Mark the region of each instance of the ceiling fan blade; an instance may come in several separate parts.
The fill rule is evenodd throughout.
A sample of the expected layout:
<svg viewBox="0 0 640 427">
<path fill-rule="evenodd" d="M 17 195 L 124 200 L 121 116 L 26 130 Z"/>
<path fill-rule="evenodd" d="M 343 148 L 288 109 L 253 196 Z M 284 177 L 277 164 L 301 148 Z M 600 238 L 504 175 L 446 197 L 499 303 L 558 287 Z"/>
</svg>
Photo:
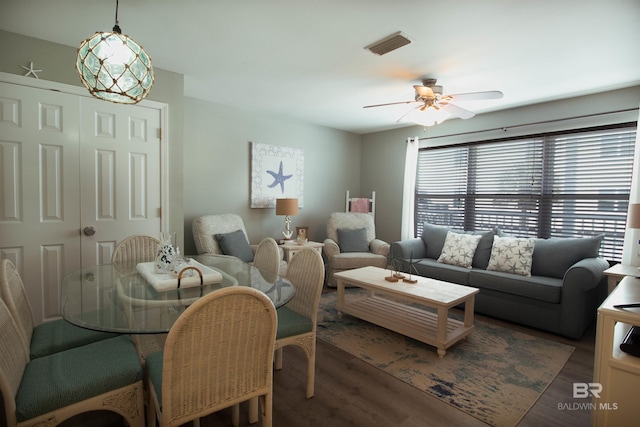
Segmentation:
<svg viewBox="0 0 640 427">
<path fill-rule="evenodd" d="M 442 108 L 453 116 L 458 117 L 462 119 L 467 119 L 471 118 L 475 116 L 475 113 L 460 107 L 454 104 L 448 103 Z"/>
<path fill-rule="evenodd" d="M 364 106 L 363 108 L 368 108 L 377 107 L 394 105 L 405 104 L 415 103 L 416 101 L 414 100 L 410 100 L 412 101 L 403 101 L 388 103 L 379 104 L 371 105 Z"/>
<path fill-rule="evenodd" d="M 395 123 L 411 122 L 413 121 L 409 119 L 414 115 L 416 110 L 418 110 L 423 107 L 422 106 L 422 102 L 421 105 L 415 106 L 417 107 L 412 108 L 406 113 L 399 118 Z"/>
<path fill-rule="evenodd" d="M 458 101 L 469 101 L 476 100 L 495 99 L 499 99 L 503 97 L 503 93 L 500 91 L 486 91 L 482 92 L 478 92 L 455 94 L 451 94 L 445 95 L 453 100 Z"/>
</svg>

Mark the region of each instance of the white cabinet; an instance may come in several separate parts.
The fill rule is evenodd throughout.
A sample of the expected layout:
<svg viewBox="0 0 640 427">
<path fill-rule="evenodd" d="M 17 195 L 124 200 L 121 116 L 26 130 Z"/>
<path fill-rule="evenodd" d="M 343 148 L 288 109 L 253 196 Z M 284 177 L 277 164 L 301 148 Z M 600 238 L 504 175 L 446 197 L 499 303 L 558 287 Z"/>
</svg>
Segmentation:
<svg viewBox="0 0 640 427">
<path fill-rule="evenodd" d="M 632 325 L 640 326 L 640 308 L 632 308 L 618 309 L 613 305 L 640 302 L 640 279 L 632 277 L 625 277 L 598 309 L 597 329 L 596 333 L 594 375 L 593 384 L 587 386 L 593 396 L 592 401 L 592 426 L 640 426 L 640 357 L 635 357 L 620 350 L 620 345 Z"/>
</svg>

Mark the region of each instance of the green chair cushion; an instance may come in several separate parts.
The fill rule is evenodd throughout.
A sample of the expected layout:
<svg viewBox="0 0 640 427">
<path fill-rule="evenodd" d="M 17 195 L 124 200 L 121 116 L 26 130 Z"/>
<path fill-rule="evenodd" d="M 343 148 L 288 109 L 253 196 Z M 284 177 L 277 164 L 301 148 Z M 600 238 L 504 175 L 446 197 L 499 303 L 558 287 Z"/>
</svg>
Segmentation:
<svg viewBox="0 0 640 427">
<path fill-rule="evenodd" d="M 18 423 L 38 416 L 134 383 L 143 379 L 143 370 L 133 343 L 129 335 L 122 335 L 114 338 L 99 341 L 83 346 L 34 359 L 27 364 L 16 397 L 16 415 Z"/>
<path fill-rule="evenodd" d="M 102 340 L 116 337 L 118 334 L 95 331 L 79 327 L 61 319 L 59 320 L 43 323 L 34 328 L 30 345 L 30 359 L 34 359 L 40 357 L 67 350 Z"/>
<path fill-rule="evenodd" d="M 162 395 L 163 361 L 163 351 L 158 351 L 148 355 L 145 359 L 145 364 L 147 371 L 148 377 L 151 384 L 155 391 L 160 406 L 162 406 Z"/>
<path fill-rule="evenodd" d="M 283 306 L 277 309 L 277 314 L 278 322 L 277 327 L 276 340 L 280 339 L 313 331 L 313 324 L 311 319 L 301 315 L 285 306 Z"/>
</svg>

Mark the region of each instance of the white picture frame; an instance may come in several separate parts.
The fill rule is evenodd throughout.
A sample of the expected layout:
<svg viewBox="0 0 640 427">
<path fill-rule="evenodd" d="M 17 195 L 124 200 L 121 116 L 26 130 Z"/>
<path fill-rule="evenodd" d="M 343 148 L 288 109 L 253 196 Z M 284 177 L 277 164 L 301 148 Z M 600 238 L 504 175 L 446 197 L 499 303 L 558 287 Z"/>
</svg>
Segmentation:
<svg viewBox="0 0 640 427">
<path fill-rule="evenodd" d="M 275 208 L 276 198 L 297 198 L 299 208 L 303 208 L 304 164 L 304 154 L 303 149 L 279 146 L 255 142 L 251 142 L 251 185 L 250 208 Z"/>
</svg>

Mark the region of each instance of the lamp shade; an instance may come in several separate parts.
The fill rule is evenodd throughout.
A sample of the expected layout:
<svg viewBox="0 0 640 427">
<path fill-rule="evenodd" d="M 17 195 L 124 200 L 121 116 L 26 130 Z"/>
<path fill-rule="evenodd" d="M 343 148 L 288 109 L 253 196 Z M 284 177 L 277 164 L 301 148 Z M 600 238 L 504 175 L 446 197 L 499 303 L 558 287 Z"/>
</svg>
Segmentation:
<svg viewBox="0 0 640 427">
<path fill-rule="evenodd" d="M 120 33 L 118 27 L 114 27 L 114 32 L 98 32 L 83 41 L 79 47 L 76 62 L 76 67 L 82 82 L 92 95 L 101 99 L 117 103 L 134 104 L 139 102 L 147 96 L 154 82 L 154 77 L 151 59 L 140 45 L 127 36 Z"/>
<path fill-rule="evenodd" d="M 425 107 L 421 107 L 413 109 L 396 121 L 399 123 L 415 123 L 424 126 L 432 126 L 436 124 L 440 124 L 451 116 L 448 112 L 441 108 L 433 106 Z"/>
<path fill-rule="evenodd" d="M 299 211 L 298 208 L 298 198 L 287 198 L 285 199 L 276 199 L 276 215 L 283 215 L 288 216 L 297 215 Z"/>
<path fill-rule="evenodd" d="M 633 228 L 635 229 L 640 228 L 640 204 L 630 204 L 629 207 L 629 222 L 627 226 L 629 228 Z"/>
</svg>

